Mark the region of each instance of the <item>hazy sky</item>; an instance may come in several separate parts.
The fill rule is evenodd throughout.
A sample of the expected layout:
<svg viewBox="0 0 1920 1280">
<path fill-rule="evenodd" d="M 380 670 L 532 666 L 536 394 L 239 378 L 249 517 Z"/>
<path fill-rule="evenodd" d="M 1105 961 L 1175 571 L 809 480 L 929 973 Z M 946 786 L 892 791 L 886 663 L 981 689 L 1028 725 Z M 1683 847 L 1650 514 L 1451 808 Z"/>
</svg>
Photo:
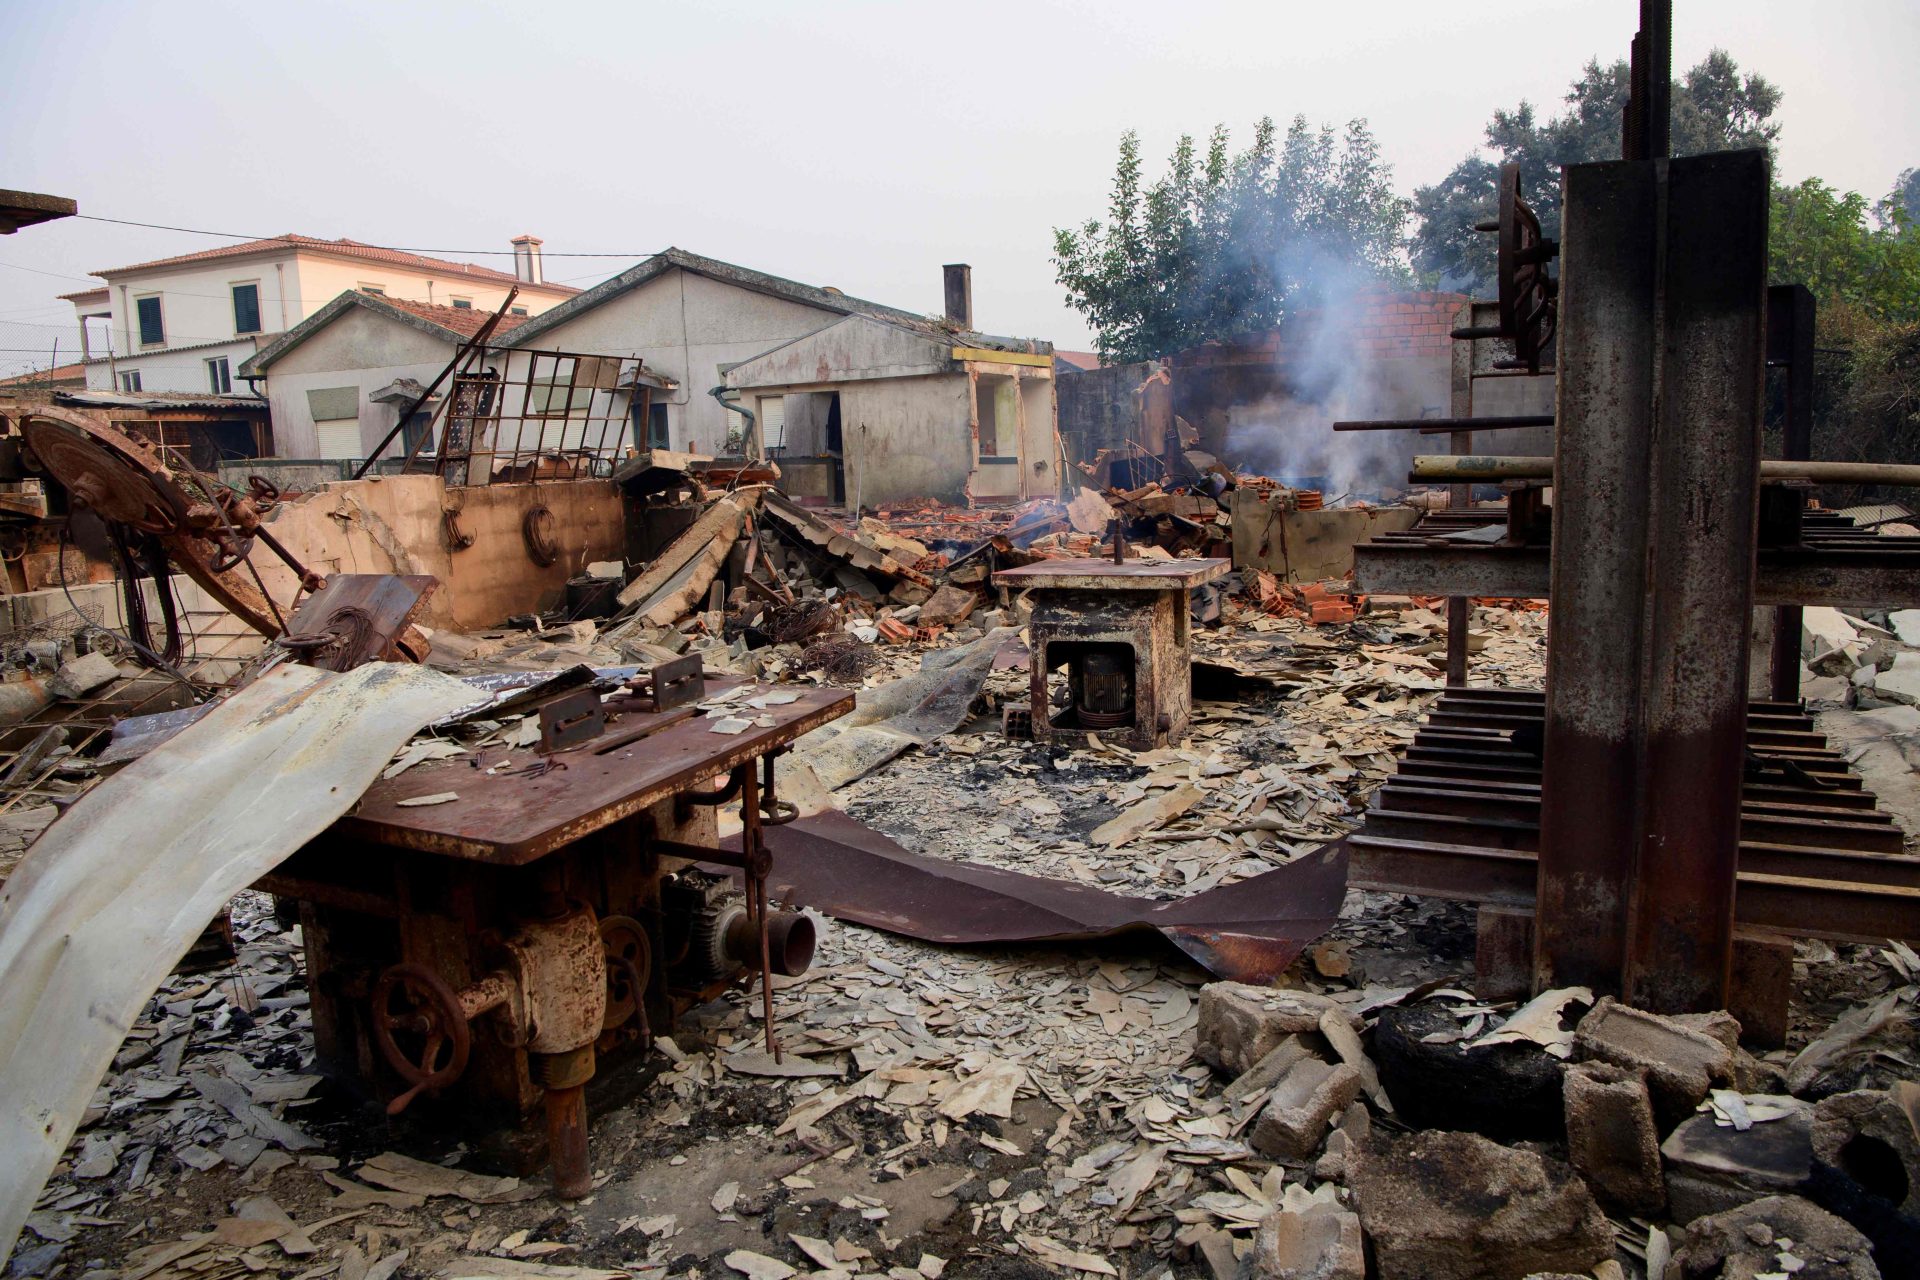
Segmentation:
<svg viewBox="0 0 1920 1280">
<path fill-rule="evenodd" d="M 1633 0 L 1480 6 L 1397 0 L 1367 4 L 1071 2 L 944 6 L 817 0 L 803 4 L 494 3 L 52 3 L 0 0 L 0 128 L 6 131 L 0 185 L 74 196 L 85 214 L 260 236 L 296 232 L 434 251 L 501 250 L 521 231 L 545 237 L 549 278 L 590 285 L 629 261 L 556 256 L 573 251 L 639 255 L 671 245 L 914 310 L 939 311 L 941 263 L 973 263 L 976 323 L 990 331 L 1090 346 L 1088 331 L 1053 281 L 1050 229 L 1102 213 L 1120 131 L 1136 127 L 1156 168 L 1178 135 L 1226 121 L 1243 141 L 1257 117 L 1370 120 L 1402 191 L 1439 178 L 1477 142 L 1492 108 L 1528 99 L 1550 112 L 1588 57 L 1624 57 L 1637 18 Z M 1717 46 L 1784 88 L 1781 172 L 1881 196 L 1902 169 L 1920 164 L 1920 5 L 1913 0 L 1677 0 L 1675 71 Z M 87 287 L 86 272 L 231 241 L 70 219 L 0 240 L 0 347 L 57 337 L 72 350 L 71 310 L 53 296 Z M 0 369 L 31 357 L 0 351 Z"/>
</svg>

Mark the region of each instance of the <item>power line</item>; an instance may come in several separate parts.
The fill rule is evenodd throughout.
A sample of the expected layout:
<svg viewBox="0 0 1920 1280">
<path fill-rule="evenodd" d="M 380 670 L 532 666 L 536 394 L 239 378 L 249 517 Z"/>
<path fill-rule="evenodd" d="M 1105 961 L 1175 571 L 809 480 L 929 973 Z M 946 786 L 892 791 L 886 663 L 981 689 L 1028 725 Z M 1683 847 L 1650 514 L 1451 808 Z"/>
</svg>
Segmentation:
<svg viewBox="0 0 1920 1280">
<path fill-rule="evenodd" d="M 281 235 L 261 236 L 150 223 L 91 215 L 77 214 L 76 218 L 113 224 L 232 239 L 240 241 L 262 241 L 283 243 L 293 247 L 323 248 L 327 242 L 311 243 Z M 516 256 L 517 250 L 488 250 L 412 248 L 356 242 L 362 247 L 414 254 L 456 254 L 462 256 Z M 657 256 L 660 251 L 632 252 L 558 252 L 541 249 L 541 257 L 642 259 Z"/>
</svg>

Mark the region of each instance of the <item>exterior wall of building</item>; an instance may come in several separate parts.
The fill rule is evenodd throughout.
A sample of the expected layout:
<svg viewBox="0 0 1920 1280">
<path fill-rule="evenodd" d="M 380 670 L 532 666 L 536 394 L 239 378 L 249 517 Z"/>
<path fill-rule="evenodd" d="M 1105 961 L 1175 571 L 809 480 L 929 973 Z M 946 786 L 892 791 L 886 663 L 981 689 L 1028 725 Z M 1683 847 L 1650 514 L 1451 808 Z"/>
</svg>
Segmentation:
<svg viewBox="0 0 1920 1280">
<path fill-rule="evenodd" d="M 754 358 L 776 346 L 839 321 L 839 315 L 675 269 L 528 340 L 528 349 L 641 357 L 649 369 L 680 384 L 674 392 L 655 394 L 655 402 L 667 403 L 671 448 L 701 453 L 720 454 L 729 431 L 738 426 L 738 417 L 716 402 L 708 390 L 723 383 L 721 367 Z M 509 364 L 508 378 L 522 377 L 523 359 Z"/>
<path fill-rule="evenodd" d="M 884 502 L 922 497 L 958 504 L 968 500 L 967 484 L 974 467 L 974 441 L 966 428 L 972 411 L 971 386 L 965 372 L 848 382 L 837 387 L 841 394 L 843 430 L 847 456 L 846 493 L 848 504 L 872 505 Z"/>
<path fill-rule="evenodd" d="M 455 298 L 470 298 L 475 307 L 497 308 L 511 286 L 499 281 L 470 281 L 454 273 L 437 273 L 292 250 L 286 254 L 201 261 L 114 279 L 108 283 L 112 361 L 96 348 L 96 360 L 88 366 L 88 387 L 114 390 L 117 374 L 139 371 L 142 391 L 211 391 L 206 360 L 225 357 L 231 371 L 266 344 L 266 340 L 307 318 L 342 292 L 368 285 L 380 286 L 388 297 L 450 305 Z M 260 334 L 237 334 L 232 288 L 250 282 L 258 287 Z M 166 341 L 155 345 L 140 343 L 136 301 L 159 295 Z M 573 295 L 536 286 L 524 289 L 515 304 L 536 315 Z M 98 306 L 76 308 L 76 316 L 97 312 Z M 233 391 L 245 392 L 244 384 L 234 384 Z"/>
<path fill-rule="evenodd" d="M 358 306 L 343 312 L 319 331 L 271 364 L 265 384 L 274 427 L 276 454 L 288 458 L 324 457 L 307 392 L 349 386 L 357 389 L 361 452 L 353 456 L 363 457 L 393 426 L 402 407 L 370 401 L 369 394 L 404 376 L 429 385 L 453 356 L 457 345 Z M 397 440 L 388 453 L 401 451 Z"/>
</svg>

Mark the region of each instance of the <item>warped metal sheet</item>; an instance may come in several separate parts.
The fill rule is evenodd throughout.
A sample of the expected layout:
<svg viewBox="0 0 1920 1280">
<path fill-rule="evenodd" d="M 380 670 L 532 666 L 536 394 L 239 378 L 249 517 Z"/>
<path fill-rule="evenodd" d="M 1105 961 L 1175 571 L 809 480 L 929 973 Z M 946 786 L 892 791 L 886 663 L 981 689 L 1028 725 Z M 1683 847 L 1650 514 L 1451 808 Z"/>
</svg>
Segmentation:
<svg viewBox="0 0 1920 1280">
<path fill-rule="evenodd" d="M 917 855 L 836 809 L 766 830 L 766 841 L 775 856 L 768 892 L 789 904 L 811 907 L 833 917 L 932 942 L 954 944 L 1079 941 L 1154 929 L 1216 976 L 1261 984 L 1279 977 L 1310 941 L 1335 924 L 1346 889 L 1347 854 L 1343 840 L 1258 876 L 1180 899 L 1156 900 L 1113 894 L 1093 887 L 979 865 Z"/>
<path fill-rule="evenodd" d="M 227 900 L 326 828 L 352 805 L 415 730 L 473 700 L 473 689 L 439 672 L 407 664 L 370 663 L 342 675 L 291 664 L 273 670 L 81 797 L 30 849 L 0 893 L 0 1261 L 10 1254 L 20 1229 L 127 1031 L 156 987 Z"/>
</svg>

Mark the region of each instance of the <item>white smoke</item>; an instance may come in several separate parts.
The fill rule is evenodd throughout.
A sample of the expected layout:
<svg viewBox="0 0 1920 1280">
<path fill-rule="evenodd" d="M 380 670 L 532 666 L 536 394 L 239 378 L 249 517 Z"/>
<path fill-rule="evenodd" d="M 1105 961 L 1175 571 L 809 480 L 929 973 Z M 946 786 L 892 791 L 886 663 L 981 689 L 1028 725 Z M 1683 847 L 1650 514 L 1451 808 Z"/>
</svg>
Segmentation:
<svg viewBox="0 0 1920 1280">
<path fill-rule="evenodd" d="M 1436 397 L 1430 361 L 1392 360 L 1367 347 L 1368 295 L 1380 287 L 1373 276 L 1346 259 L 1305 244 L 1280 263 L 1280 278 L 1296 282 L 1280 332 L 1281 389 L 1259 401 L 1229 410 L 1225 460 L 1254 473 L 1323 490 L 1329 502 L 1343 495 L 1373 495 L 1407 488 L 1409 459 L 1433 441 L 1412 432 L 1333 432 L 1333 421 L 1389 417 L 1442 416 L 1448 411 L 1443 387 Z"/>
</svg>

